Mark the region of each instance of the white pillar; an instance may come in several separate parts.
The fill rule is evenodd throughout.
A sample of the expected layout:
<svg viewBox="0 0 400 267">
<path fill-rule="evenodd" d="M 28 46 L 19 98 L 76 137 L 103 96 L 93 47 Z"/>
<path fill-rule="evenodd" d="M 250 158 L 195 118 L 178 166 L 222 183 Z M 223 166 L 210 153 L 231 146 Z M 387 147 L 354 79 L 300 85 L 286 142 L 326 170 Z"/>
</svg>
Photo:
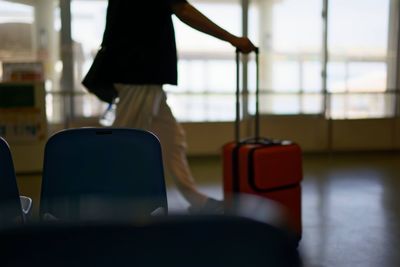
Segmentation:
<svg viewBox="0 0 400 267">
<path fill-rule="evenodd" d="M 273 10 L 274 0 L 263 0 L 259 1 L 258 0 L 260 16 L 259 24 L 260 44 L 260 48 L 262 52 L 260 55 L 260 83 L 261 89 L 265 89 L 269 90 L 272 89 L 273 81 L 272 83 L 273 71 L 273 46 L 272 48 L 273 40 Z M 269 100 L 270 101 L 262 102 L 260 100 L 260 106 L 268 107 L 268 112 L 272 110 L 270 108 L 273 102 Z"/>
<path fill-rule="evenodd" d="M 399 0 L 391 0 L 390 4 L 389 27 L 387 55 L 387 89 L 395 92 L 396 93 L 394 101 L 395 101 L 395 115 L 400 116 L 400 94 L 399 90 L 400 84 L 400 28 L 400 16 L 399 11 L 400 5 Z M 391 113 L 391 110 L 386 110 L 386 113 Z M 387 105 L 387 108 L 391 108 L 391 105 Z"/>
<path fill-rule="evenodd" d="M 37 56 L 37 60 L 42 61 L 44 66 L 45 72 L 45 78 L 52 81 L 54 85 L 58 83 L 55 82 L 56 77 L 55 68 L 55 64 L 58 59 L 58 55 L 57 34 L 55 31 L 55 18 L 54 16 L 55 4 L 54 0 L 41 0 L 34 2 L 34 9 L 35 17 L 33 31 L 33 46 L 34 52 Z"/>
<path fill-rule="evenodd" d="M 71 22 L 72 18 L 71 9 L 71 0 L 60 0 L 61 30 L 60 38 L 61 48 L 61 59 L 63 63 L 63 67 L 61 81 L 61 90 L 69 96 L 64 98 L 64 117 L 65 125 L 67 126 L 69 122 L 74 116 L 74 94 L 73 96 L 74 88 L 74 68 L 73 64 L 74 60 L 73 48 L 72 31 L 72 26 Z"/>
</svg>

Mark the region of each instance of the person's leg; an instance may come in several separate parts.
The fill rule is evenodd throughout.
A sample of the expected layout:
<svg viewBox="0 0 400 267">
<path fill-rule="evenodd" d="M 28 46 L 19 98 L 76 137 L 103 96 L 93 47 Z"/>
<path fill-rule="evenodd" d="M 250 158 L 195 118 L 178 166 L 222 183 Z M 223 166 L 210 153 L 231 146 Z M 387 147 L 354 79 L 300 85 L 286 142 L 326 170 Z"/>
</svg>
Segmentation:
<svg viewBox="0 0 400 267">
<path fill-rule="evenodd" d="M 193 207 L 198 208 L 203 207 L 208 198 L 197 190 L 186 156 L 186 138 L 182 127 L 178 124 L 166 102 L 166 96 L 161 86 L 155 85 L 143 86 L 137 85 L 117 84 L 115 85 L 119 95 L 119 101 L 117 105 L 116 116 L 113 126 L 118 127 L 127 127 L 145 129 L 154 133 L 159 139 L 162 147 L 164 166 L 166 171 L 171 174 L 179 190 L 185 198 Z"/>
<path fill-rule="evenodd" d="M 164 91 L 160 103 L 158 113 L 154 116 L 149 130 L 158 136 L 162 145 L 164 164 L 166 169 L 173 178 L 179 190 L 188 202 L 195 208 L 200 208 L 204 206 L 208 198 L 207 196 L 198 191 L 187 160 L 186 151 L 186 135 L 181 125 L 176 120 L 171 111 L 171 110 L 166 101 L 166 96 Z"/>
</svg>

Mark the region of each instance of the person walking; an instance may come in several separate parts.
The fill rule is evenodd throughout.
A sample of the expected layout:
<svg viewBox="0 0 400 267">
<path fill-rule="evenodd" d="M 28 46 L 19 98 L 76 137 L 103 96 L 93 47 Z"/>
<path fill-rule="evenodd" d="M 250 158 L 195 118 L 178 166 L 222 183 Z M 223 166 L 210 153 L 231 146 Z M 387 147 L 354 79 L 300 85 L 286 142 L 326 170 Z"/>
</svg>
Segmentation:
<svg viewBox="0 0 400 267">
<path fill-rule="evenodd" d="M 184 130 L 175 118 L 166 101 L 167 97 L 163 89 L 164 84 L 177 85 L 177 55 L 172 15 L 174 15 L 186 24 L 195 29 L 229 43 L 244 53 L 250 53 L 257 48 L 248 38 L 235 36 L 217 25 L 199 11 L 186 0 L 108 0 L 106 25 L 103 37 L 102 46 L 106 51 L 109 63 L 107 72 L 118 94 L 118 100 L 113 127 L 127 127 L 144 129 L 153 132 L 159 139 L 162 147 L 164 166 L 167 172 L 171 174 L 179 190 L 190 205 L 190 210 L 196 212 L 211 210 L 222 210 L 222 202 L 207 196 L 198 190 L 186 157 L 186 139 Z"/>
</svg>

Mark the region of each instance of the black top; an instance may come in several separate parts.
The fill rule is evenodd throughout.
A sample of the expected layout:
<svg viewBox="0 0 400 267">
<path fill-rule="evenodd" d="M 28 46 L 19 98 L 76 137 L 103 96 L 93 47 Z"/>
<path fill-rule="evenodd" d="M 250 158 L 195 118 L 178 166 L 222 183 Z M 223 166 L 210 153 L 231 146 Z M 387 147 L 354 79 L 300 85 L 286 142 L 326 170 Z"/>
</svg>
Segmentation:
<svg viewBox="0 0 400 267">
<path fill-rule="evenodd" d="M 177 57 L 174 30 L 171 15 L 172 15 L 171 4 L 178 2 L 184 2 L 187 0 L 109 0 L 107 15 L 106 26 L 103 38 L 102 46 L 106 48 L 106 54 L 110 56 L 109 73 L 113 82 L 117 83 L 140 84 L 177 84 Z"/>
</svg>

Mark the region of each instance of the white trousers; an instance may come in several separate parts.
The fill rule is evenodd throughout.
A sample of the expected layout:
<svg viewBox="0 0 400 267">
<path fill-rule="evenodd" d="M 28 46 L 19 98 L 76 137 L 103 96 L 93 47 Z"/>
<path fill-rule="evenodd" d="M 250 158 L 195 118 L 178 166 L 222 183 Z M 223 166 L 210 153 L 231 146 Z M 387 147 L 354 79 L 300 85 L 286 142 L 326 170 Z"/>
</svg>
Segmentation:
<svg viewBox="0 0 400 267">
<path fill-rule="evenodd" d="M 174 117 L 166 101 L 167 97 L 161 85 L 144 85 L 114 84 L 119 96 L 119 100 L 116 111 L 116 117 L 113 126 L 145 129 L 155 134 L 159 139 L 161 144 L 165 171 L 173 177 L 178 189 L 189 203 L 196 207 L 202 206 L 206 201 L 207 197 L 197 190 L 186 156 L 186 138 L 184 130 Z"/>
</svg>

